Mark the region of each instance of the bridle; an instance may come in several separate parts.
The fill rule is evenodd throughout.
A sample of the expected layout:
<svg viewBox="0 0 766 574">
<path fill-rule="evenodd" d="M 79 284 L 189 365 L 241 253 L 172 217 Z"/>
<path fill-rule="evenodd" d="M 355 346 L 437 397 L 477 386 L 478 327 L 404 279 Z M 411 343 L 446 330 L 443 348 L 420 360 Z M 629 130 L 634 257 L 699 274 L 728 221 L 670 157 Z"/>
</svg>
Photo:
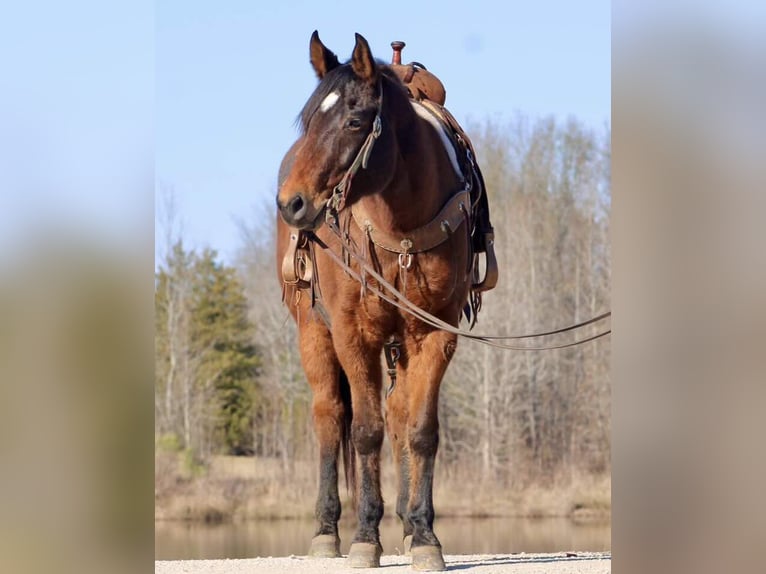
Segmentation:
<svg viewBox="0 0 766 574">
<path fill-rule="evenodd" d="M 372 128 L 362 145 L 350 166 L 340 181 L 334 188 L 331 197 L 327 202 L 326 217 L 328 224 L 331 219 L 336 219 L 339 212 L 345 207 L 346 199 L 351 187 L 352 180 L 359 170 L 367 168 L 369 158 L 375 143 L 380 136 L 382 131 L 382 123 L 383 85 L 381 76 L 378 81 L 379 100 L 376 115 L 373 121 Z"/>
</svg>

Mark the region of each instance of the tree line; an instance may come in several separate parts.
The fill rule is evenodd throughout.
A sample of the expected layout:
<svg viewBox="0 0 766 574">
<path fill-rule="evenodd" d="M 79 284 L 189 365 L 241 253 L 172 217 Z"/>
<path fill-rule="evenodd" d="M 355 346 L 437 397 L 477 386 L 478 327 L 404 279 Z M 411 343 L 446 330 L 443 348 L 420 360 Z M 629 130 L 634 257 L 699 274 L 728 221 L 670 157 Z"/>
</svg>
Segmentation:
<svg viewBox="0 0 766 574">
<path fill-rule="evenodd" d="M 185 249 L 181 240 L 175 243 L 156 273 L 155 288 L 155 421 L 157 438 L 167 446 L 176 445 L 201 457 L 220 452 L 251 455 L 256 421 L 253 415 L 254 407 L 259 401 L 259 373 L 261 362 L 257 348 L 256 330 L 247 315 L 249 305 L 235 270 L 216 261 L 216 253 L 208 248 L 199 253 Z"/>
</svg>

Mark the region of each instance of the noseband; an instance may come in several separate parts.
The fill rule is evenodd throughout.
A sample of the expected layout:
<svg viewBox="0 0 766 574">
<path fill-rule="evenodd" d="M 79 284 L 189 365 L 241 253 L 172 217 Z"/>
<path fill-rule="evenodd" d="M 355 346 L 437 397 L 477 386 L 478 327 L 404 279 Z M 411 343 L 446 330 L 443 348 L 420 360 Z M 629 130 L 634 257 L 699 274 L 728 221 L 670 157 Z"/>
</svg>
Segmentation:
<svg viewBox="0 0 766 574">
<path fill-rule="evenodd" d="M 338 184 L 334 187 L 332 195 L 327 203 L 326 218 L 328 222 L 334 219 L 337 215 L 345 206 L 346 199 L 351 187 L 352 180 L 360 168 L 366 169 L 371 152 L 375 142 L 379 137 L 382 131 L 382 119 L 381 119 L 383 95 L 383 86 L 382 79 L 379 79 L 378 85 L 380 94 L 376 116 L 373 121 L 372 129 L 363 143 L 354 160 Z"/>
</svg>

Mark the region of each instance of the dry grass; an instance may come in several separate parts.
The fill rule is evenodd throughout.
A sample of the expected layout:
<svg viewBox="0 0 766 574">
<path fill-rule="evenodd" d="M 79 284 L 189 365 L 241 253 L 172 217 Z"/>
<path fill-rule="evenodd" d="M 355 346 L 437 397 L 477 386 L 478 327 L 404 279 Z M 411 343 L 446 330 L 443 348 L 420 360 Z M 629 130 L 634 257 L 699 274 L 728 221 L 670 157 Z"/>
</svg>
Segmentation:
<svg viewBox="0 0 766 574">
<path fill-rule="evenodd" d="M 201 472 L 193 473 L 184 468 L 183 454 L 162 453 L 157 455 L 155 469 L 155 518 L 161 520 L 198 520 L 213 522 L 259 518 L 307 517 L 312 515 L 313 507 L 309 486 L 315 484 L 314 474 L 307 464 L 296 463 L 290 468 L 284 468 L 279 461 L 246 457 L 220 456 L 213 457 Z"/>
<path fill-rule="evenodd" d="M 182 454 L 158 453 L 156 457 L 155 478 L 155 518 L 159 520 L 194 520 L 210 522 L 234 521 L 258 518 L 304 518 L 313 516 L 316 492 L 317 473 L 312 462 L 298 461 L 287 467 L 277 460 L 246 457 L 216 456 L 203 469 L 187 469 Z M 556 481 L 556 487 L 527 486 L 522 488 L 504 488 L 494 483 L 484 483 L 464 477 L 437 476 L 434 493 L 434 505 L 439 516 L 483 516 L 570 517 L 580 520 L 608 518 L 611 510 L 611 480 L 609 476 L 594 477 L 576 474 Z M 387 514 L 393 515 L 396 497 L 394 473 L 390 464 L 384 464 L 382 482 Z M 341 497 L 345 508 L 349 503 L 345 488 L 341 484 Z"/>
<path fill-rule="evenodd" d="M 446 478 L 435 483 L 434 494 L 434 504 L 440 515 L 489 517 L 494 516 L 541 517 L 557 517 L 602 518 L 609 517 L 611 510 L 611 479 L 608 475 L 597 477 L 581 474 L 576 474 L 565 479 L 557 479 L 552 486 L 544 486 L 534 483 L 521 487 L 504 488 L 499 484 L 467 479 Z"/>
</svg>

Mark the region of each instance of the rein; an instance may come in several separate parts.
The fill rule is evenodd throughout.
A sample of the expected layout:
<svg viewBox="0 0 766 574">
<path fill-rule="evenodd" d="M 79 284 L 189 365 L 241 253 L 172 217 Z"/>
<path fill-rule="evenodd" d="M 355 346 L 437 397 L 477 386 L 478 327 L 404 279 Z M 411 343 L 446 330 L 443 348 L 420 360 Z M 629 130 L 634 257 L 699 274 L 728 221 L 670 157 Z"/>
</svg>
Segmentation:
<svg viewBox="0 0 766 574">
<path fill-rule="evenodd" d="M 501 349 L 528 351 L 537 351 L 567 348 L 595 340 L 611 333 L 611 329 L 602 332 L 590 337 L 570 343 L 538 347 L 526 347 L 514 346 L 497 342 L 504 340 L 517 340 L 541 337 L 566 332 L 594 323 L 611 316 L 611 310 L 589 320 L 566 327 L 539 333 L 523 335 L 503 336 L 481 335 L 458 328 L 444 321 L 413 303 L 373 268 L 357 251 L 354 245 L 344 239 L 340 230 L 333 222 L 329 227 L 338 238 L 343 246 L 358 263 L 363 272 L 375 279 L 384 291 L 366 282 L 366 288 L 375 295 L 397 308 L 436 328 Z M 362 283 L 362 275 L 352 268 L 339 256 L 315 235 L 311 233 L 308 238 L 325 251 L 334 262 L 353 278 Z"/>
</svg>

